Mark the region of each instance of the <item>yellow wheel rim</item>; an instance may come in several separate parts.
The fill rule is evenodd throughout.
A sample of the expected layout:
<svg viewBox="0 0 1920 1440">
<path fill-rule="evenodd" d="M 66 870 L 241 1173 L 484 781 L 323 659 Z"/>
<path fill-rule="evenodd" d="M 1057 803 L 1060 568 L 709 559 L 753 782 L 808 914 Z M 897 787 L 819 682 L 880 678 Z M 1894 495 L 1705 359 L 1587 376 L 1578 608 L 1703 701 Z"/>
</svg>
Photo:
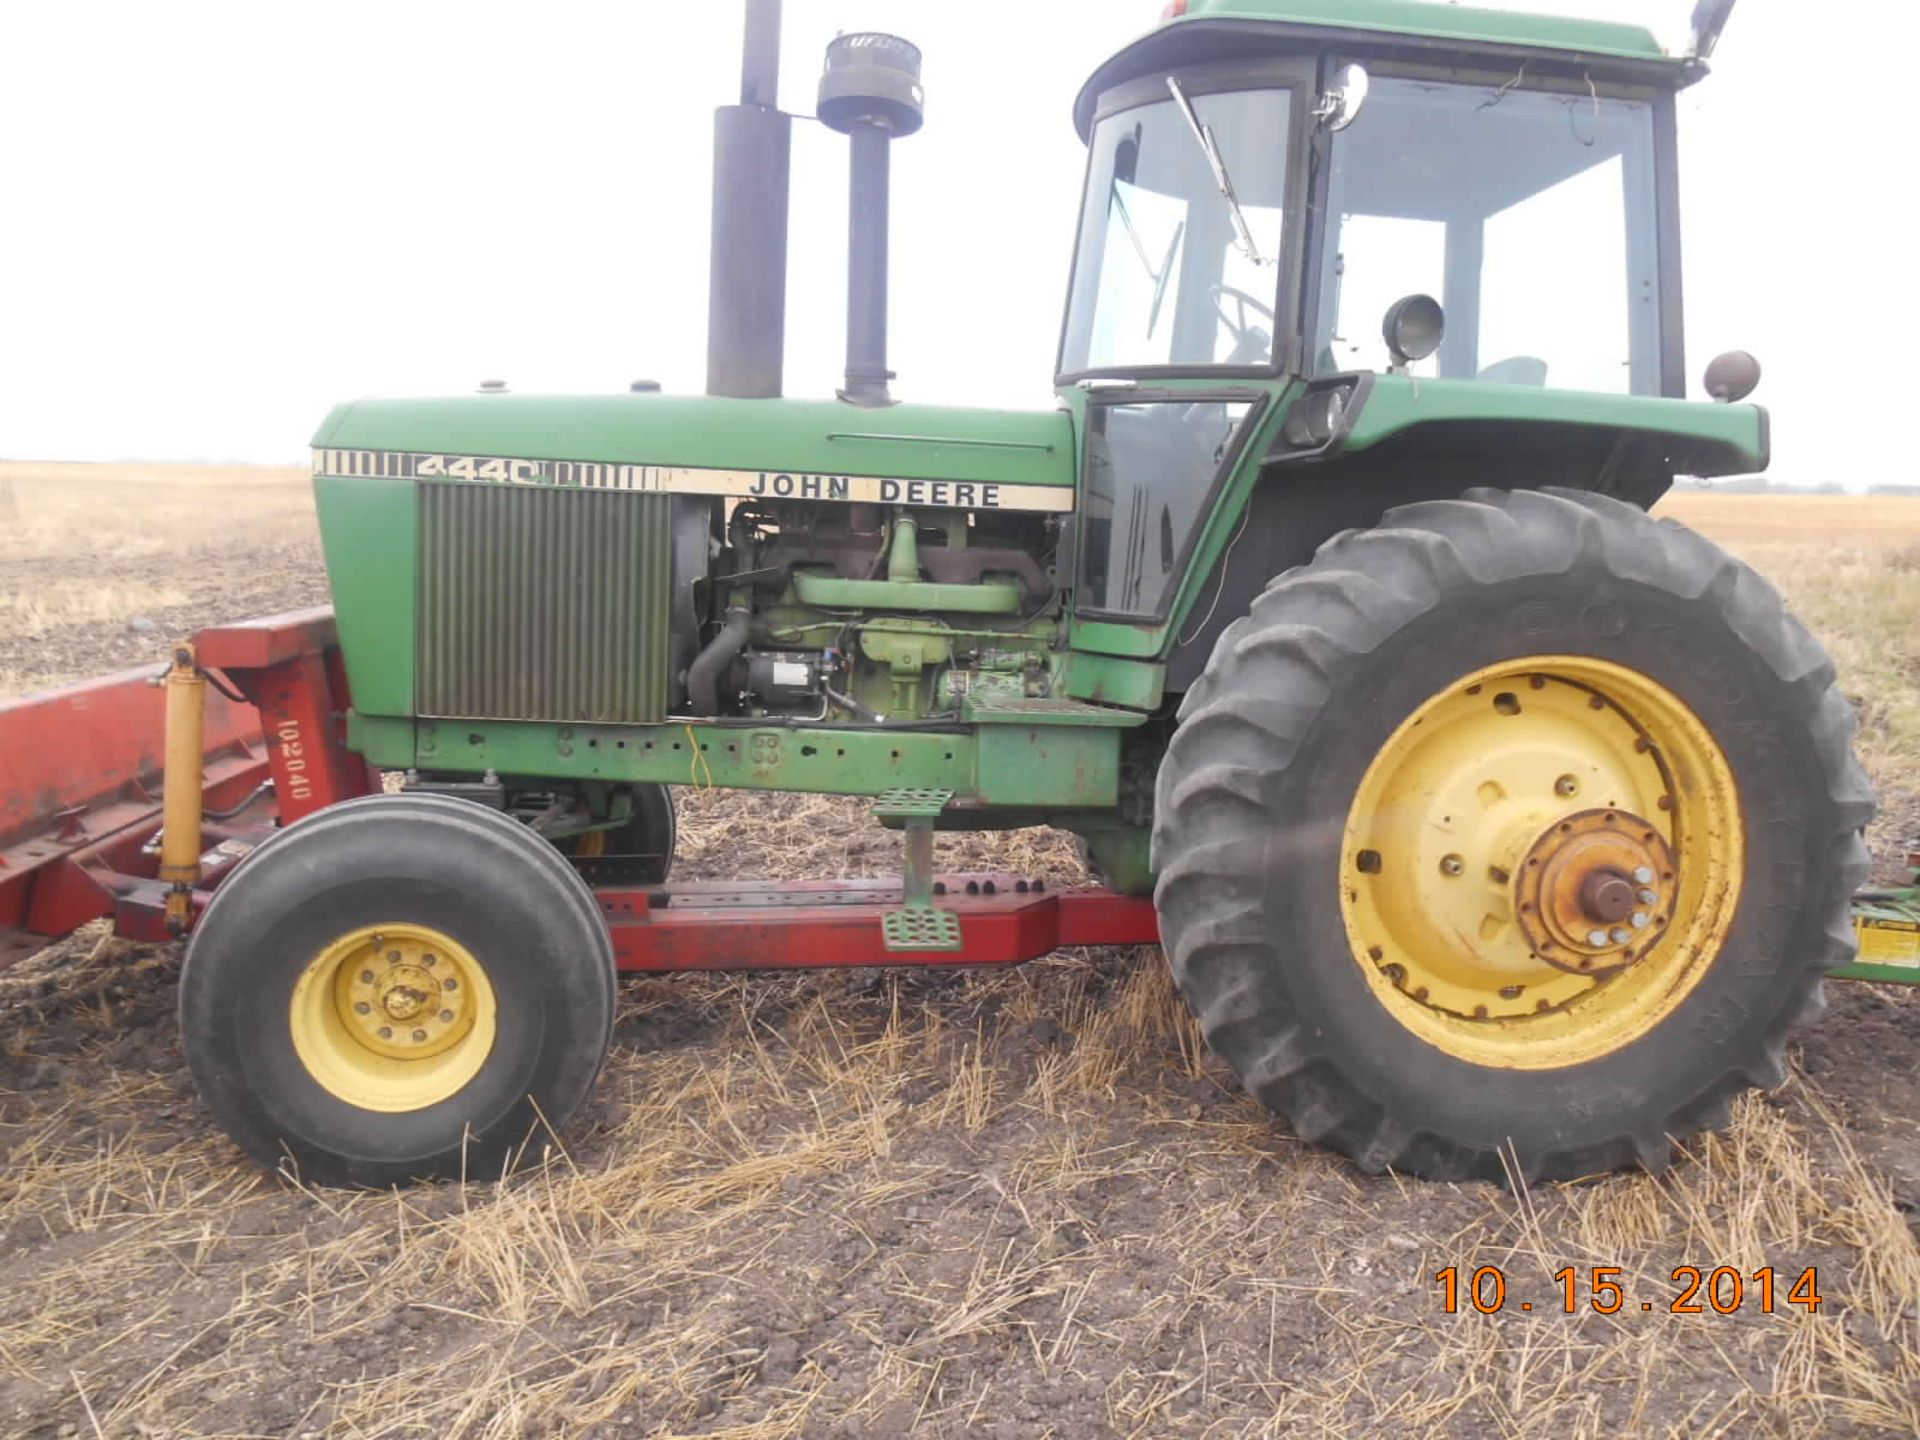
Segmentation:
<svg viewBox="0 0 1920 1440">
<path fill-rule="evenodd" d="M 1632 669 L 1588 657 L 1539 656 L 1476 671 L 1420 707 L 1375 756 L 1351 805 L 1344 833 L 1340 898 L 1351 950 L 1381 1004 L 1414 1035 L 1458 1058 L 1485 1066 L 1540 1070 L 1577 1064 L 1620 1050 L 1655 1028 L 1697 986 L 1719 952 L 1740 899 L 1744 838 L 1738 794 L 1726 756 L 1699 718 L 1666 688 Z"/>
<path fill-rule="evenodd" d="M 495 1043 L 497 999 L 485 972 L 468 949 L 439 930 L 419 925 L 397 923 L 360 928 L 340 937 L 315 956 L 294 987 L 289 1016 L 293 1048 L 311 1076 L 332 1095 L 361 1109 L 392 1113 L 420 1110 L 453 1096 L 478 1073 Z"/>
</svg>

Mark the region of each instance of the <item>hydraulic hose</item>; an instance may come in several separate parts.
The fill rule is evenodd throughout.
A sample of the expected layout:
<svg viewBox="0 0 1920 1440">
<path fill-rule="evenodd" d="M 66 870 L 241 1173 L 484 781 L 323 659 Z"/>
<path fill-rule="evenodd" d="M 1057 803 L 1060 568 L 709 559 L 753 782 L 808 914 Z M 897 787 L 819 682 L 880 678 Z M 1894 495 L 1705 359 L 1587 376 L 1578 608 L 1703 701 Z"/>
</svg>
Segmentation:
<svg viewBox="0 0 1920 1440">
<path fill-rule="evenodd" d="M 735 606 L 728 609 L 723 627 L 688 667 L 687 684 L 690 708 L 698 715 L 717 716 L 720 712 L 718 687 L 721 674 L 739 654 L 748 639 L 751 615 L 747 607 Z"/>
</svg>

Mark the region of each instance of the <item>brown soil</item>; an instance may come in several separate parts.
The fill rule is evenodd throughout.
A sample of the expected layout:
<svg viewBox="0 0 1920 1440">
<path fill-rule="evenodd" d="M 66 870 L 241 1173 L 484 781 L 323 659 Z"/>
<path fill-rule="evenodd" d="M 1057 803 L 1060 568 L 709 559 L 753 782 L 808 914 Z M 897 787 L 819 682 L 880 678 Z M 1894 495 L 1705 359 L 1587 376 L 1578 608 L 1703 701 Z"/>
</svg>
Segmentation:
<svg viewBox="0 0 1920 1440">
<path fill-rule="evenodd" d="M 180 560 L 165 556 L 119 558 L 111 564 L 111 582 L 148 601 L 133 600 L 121 616 L 62 620 L 31 634 L 0 628 L 0 675 L 12 670 L 36 687 L 68 678 L 147 665 L 164 668 L 168 640 L 189 636 L 202 627 L 326 603 L 329 595 L 316 540 L 246 547 L 246 569 L 227 569 L 225 560 L 207 556 L 204 568 L 183 575 Z M 29 592 L 86 580 L 98 573 L 93 563 L 64 557 L 9 559 L 7 581 Z"/>
<path fill-rule="evenodd" d="M 178 947 L 142 948 L 86 931 L 0 978 L 0 1436 L 787 1436 L 1670 1435 L 1915 1435 L 1920 1424 L 1920 994 L 1837 984 L 1783 1091 L 1741 1103 L 1728 1135 L 1695 1145 L 1665 1178 L 1623 1174 L 1523 1193 L 1368 1176 L 1302 1145 L 1243 1095 L 1199 1043 L 1155 950 L 1066 952 L 1015 972 L 650 978 L 624 984 L 615 1048 L 592 1101 L 565 1131 L 566 1156 L 531 1174 L 381 1194 L 314 1193 L 256 1172 L 211 1125 L 183 1066 L 174 1014 Z M 897 846 L 852 801 L 681 793 L 685 876 L 885 873 Z M 1047 832 L 941 839 L 942 863 L 1080 878 L 1071 844 Z M 1672 1314 L 1680 1265 L 1779 1271 L 1776 1314 L 1760 1313 L 1753 1280 L 1737 1313 Z M 311 556 L 273 590 L 267 551 L 255 557 L 259 588 L 215 592 L 228 614 L 306 604 L 321 588 Z M 1443 1313 L 1435 1271 L 1500 1266 L 1508 1282 L 1501 1314 Z M 81 672 L 133 662 L 109 624 L 95 649 L 73 636 L 66 669 Z M 1591 1266 L 1620 1266 L 1625 1306 L 1612 1316 L 1588 1307 Z M 1580 1268 L 1580 1313 L 1562 1314 L 1555 1271 Z M 1786 1303 L 1787 1287 L 1817 1266 L 1819 1310 Z"/>
</svg>

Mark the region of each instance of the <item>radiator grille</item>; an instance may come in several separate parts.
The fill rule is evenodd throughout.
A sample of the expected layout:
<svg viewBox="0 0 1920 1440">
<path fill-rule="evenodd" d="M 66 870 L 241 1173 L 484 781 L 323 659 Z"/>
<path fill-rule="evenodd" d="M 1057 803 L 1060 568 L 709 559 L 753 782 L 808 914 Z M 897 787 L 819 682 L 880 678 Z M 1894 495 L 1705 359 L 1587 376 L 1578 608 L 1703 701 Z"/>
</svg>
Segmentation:
<svg viewBox="0 0 1920 1440">
<path fill-rule="evenodd" d="M 649 723 L 665 719 L 668 695 L 671 501 L 667 496 L 462 482 L 421 485 L 420 611 L 417 638 L 418 712 L 448 718 Z"/>
</svg>

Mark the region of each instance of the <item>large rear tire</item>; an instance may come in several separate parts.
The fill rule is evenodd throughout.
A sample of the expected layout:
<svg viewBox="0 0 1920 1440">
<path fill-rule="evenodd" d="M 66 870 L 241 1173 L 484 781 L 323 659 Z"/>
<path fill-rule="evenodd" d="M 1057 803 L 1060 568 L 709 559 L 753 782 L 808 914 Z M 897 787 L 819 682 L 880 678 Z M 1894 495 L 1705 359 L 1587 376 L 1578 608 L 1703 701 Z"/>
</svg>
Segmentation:
<svg viewBox="0 0 1920 1440">
<path fill-rule="evenodd" d="M 297 824 L 256 850 L 219 889 L 192 935 L 181 978 L 182 1041 L 199 1091 L 226 1131 L 255 1159 L 317 1184 L 379 1186 L 432 1177 L 492 1178 L 525 1157 L 538 1157 L 590 1089 L 610 1044 L 615 992 L 614 958 L 607 928 L 589 889 L 551 845 L 514 819 L 466 800 L 393 794 L 347 802 Z"/>
<path fill-rule="evenodd" d="M 1391 511 L 1378 528 L 1335 536 L 1309 564 L 1278 579 L 1224 635 L 1185 705 L 1158 782 L 1154 851 L 1162 932 L 1176 977 L 1214 1049 L 1304 1138 L 1348 1153 L 1367 1170 L 1530 1181 L 1668 1161 L 1671 1140 L 1724 1123 L 1732 1095 L 1783 1080 L 1785 1032 L 1822 1008 L 1821 975 L 1852 954 L 1849 896 L 1867 872 L 1862 832 L 1872 795 L 1849 746 L 1854 722 L 1824 651 L 1755 573 L 1686 528 L 1590 493 L 1478 491 Z"/>
</svg>

